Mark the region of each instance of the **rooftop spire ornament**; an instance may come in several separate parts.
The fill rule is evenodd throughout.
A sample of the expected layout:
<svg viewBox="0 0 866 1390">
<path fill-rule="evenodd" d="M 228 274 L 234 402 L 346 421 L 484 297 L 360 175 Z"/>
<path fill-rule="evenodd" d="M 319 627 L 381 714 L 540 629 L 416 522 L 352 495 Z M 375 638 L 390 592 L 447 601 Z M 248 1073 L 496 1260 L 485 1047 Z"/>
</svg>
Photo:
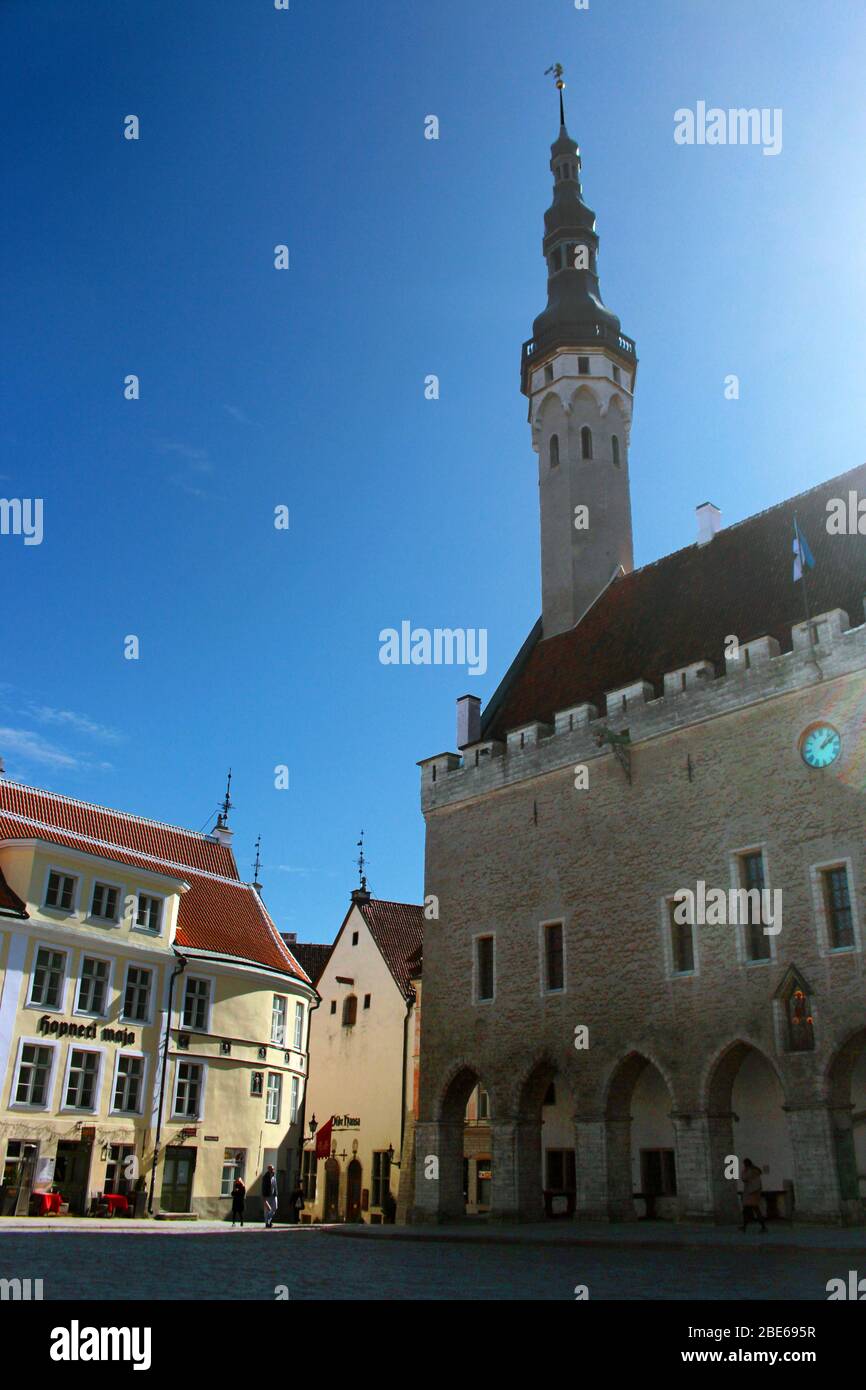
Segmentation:
<svg viewBox="0 0 866 1390">
<path fill-rule="evenodd" d="M 261 836 L 259 835 L 255 843 L 255 851 L 254 876 L 253 885 L 257 890 L 261 888 L 261 884 L 259 879 L 261 864 L 260 856 Z"/>
<path fill-rule="evenodd" d="M 560 121 L 563 128 L 565 127 L 564 105 L 563 92 L 566 85 L 563 79 L 564 68 L 562 64 L 556 63 L 547 69 L 544 75 L 553 75 L 555 79 L 555 84 L 559 92 L 560 112 Z"/>
<path fill-rule="evenodd" d="M 357 860 L 355 861 L 359 870 L 360 887 L 362 892 L 366 892 L 367 884 L 366 886 L 365 866 L 366 862 L 364 852 L 364 832 L 362 828 L 361 837 L 357 843 L 360 852 Z"/>
<path fill-rule="evenodd" d="M 228 818 L 228 814 L 234 805 L 230 799 L 230 792 L 232 777 L 231 767 L 228 771 L 226 790 L 220 813 L 217 820 L 218 827 L 223 828 L 227 827 Z"/>
</svg>

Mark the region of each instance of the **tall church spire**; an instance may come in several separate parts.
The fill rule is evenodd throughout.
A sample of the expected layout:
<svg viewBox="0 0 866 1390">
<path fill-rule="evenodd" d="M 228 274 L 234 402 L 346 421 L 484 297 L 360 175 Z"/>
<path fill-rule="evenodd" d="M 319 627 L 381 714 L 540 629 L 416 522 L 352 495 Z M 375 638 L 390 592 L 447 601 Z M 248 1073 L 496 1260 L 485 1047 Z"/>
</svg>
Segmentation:
<svg viewBox="0 0 866 1390">
<path fill-rule="evenodd" d="M 567 131 L 559 72 L 561 129 L 551 148 L 550 167 L 554 177 L 553 198 L 544 218 L 543 252 L 547 267 L 547 306 L 533 323 L 533 337 L 522 347 L 521 390 L 528 396 L 533 448 L 538 452 L 541 511 L 543 633 L 546 637 L 574 626 L 614 575 L 633 568 L 628 452 L 636 362 L 635 344 L 623 335 L 619 318 L 603 304 L 598 275 L 599 242 L 595 214 L 582 197 L 580 148 Z"/>
</svg>

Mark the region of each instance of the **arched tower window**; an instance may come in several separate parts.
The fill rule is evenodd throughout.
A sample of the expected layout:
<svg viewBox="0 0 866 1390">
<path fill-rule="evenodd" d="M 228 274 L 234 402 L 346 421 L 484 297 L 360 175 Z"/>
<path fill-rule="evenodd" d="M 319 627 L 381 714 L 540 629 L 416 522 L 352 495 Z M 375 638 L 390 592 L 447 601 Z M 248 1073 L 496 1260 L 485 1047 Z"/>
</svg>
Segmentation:
<svg viewBox="0 0 866 1390">
<path fill-rule="evenodd" d="M 550 437 L 549 452 L 549 463 L 551 468 L 559 466 L 560 460 L 558 435 L 554 434 Z"/>
<path fill-rule="evenodd" d="M 618 436 L 614 435 L 612 437 L 612 454 L 613 462 L 616 467 L 620 467 L 621 463 L 620 450 L 620 445 Z"/>
<path fill-rule="evenodd" d="M 352 1026 L 356 1023 L 357 1015 L 357 997 L 353 994 L 346 997 L 343 1004 L 342 1017 L 342 1022 L 344 1026 Z"/>
<path fill-rule="evenodd" d="M 581 452 L 583 460 L 591 460 L 593 456 L 592 447 L 592 432 L 588 426 L 584 426 L 581 430 Z"/>
</svg>

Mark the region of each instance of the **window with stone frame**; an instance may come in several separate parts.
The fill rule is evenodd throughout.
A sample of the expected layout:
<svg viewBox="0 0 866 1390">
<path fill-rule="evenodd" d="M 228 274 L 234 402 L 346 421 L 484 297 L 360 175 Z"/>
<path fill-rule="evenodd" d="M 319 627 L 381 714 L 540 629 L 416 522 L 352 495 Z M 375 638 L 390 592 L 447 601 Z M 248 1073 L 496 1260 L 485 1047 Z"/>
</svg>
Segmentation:
<svg viewBox="0 0 866 1390">
<path fill-rule="evenodd" d="M 847 870 L 844 865 L 821 870 L 821 877 L 828 932 L 828 942 L 831 950 L 851 949 L 854 944 L 854 928 Z"/>
<path fill-rule="evenodd" d="M 692 923 L 677 921 L 678 916 L 686 915 L 686 904 L 671 898 L 668 903 L 671 951 L 672 973 L 677 974 L 693 973 L 695 969 L 694 946 L 694 928 Z"/>
<path fill-rule="evenodd" d="M 765 931 L 761 911 L 754 911 L 751 901 L 745 926 L 746 954 L 749 961 L 769 960 L 771 956 L 770 938 Z M 760 850 L 739 854 L 738 859 L 740 887 L 751 893 L 756 891 L 761 895 L 766 887 L 763 855 Z"/>
</svg>

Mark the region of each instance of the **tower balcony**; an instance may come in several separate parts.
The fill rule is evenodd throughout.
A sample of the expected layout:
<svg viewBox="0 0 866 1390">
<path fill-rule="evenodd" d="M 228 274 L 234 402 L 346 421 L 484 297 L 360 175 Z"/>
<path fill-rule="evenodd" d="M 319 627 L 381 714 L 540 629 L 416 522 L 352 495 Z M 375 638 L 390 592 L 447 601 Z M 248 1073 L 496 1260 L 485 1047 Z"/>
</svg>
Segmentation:
<svg viewBox="0 0 866 1390">
<path fill-rule="evenodd" d="M 606 324 L 588 324 L 570 332 L 565 329 L 561 332 L 546 334 L 541 342 L 531 339 L 523 343 L 521 361 L 521 389 L 524 394 L 529 395 L 530 373 L 538 362 L 555 350 L 565 349 L 578 352 L 582 349 L 605 347 L 618 355 L 627 367 L 635 367 L 637 360 L 635 341 Z"/>
</svg>

